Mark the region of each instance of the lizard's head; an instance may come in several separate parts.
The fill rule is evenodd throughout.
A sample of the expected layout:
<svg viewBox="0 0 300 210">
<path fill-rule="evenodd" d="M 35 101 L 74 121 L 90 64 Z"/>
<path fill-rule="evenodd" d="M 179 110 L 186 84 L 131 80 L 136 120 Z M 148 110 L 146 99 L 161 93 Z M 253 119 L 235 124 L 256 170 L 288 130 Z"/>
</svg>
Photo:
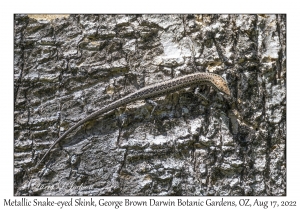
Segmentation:
<svg viewBox="0 0 300 210">
<path fill-rule="evenodd" d="M 215 87 L 220 91 L 230 96 L 231 95 L 230 90 L 228 86 L 226 81 L 220 76 L 218 75 L 214 75 L 212 82 Z"/>
</svg>

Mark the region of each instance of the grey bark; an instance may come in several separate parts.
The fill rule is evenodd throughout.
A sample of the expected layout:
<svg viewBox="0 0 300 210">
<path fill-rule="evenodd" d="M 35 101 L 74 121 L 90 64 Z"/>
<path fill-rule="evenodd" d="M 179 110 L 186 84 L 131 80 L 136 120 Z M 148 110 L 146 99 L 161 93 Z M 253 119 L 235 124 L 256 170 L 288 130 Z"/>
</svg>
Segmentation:
<svg viewBox="0 0 300 210">
<path fill-rule="evenodd" d="M 63 16 L 15 15 L 14 28 L 14 195 L 208 195 L 286 195 L 286 15 L 192 15 L 69 15 Z M 140 100 L 99 117 L 83 126 L 54 148 L 38 171 L 33 168 L 55 139 L 75 123 L 100 107 L 150 84 L 192 73 L 197 71 L 220 74 L 227 80 L 233 97 L 228 100 L 211 88 L 203 87 L 200 92 L 209 99 L 209 103 L 201 100 L 190 91 L 184 90 L 154 99 L 159 105 L 150 117 L 152 107 Z"/>
</svg>

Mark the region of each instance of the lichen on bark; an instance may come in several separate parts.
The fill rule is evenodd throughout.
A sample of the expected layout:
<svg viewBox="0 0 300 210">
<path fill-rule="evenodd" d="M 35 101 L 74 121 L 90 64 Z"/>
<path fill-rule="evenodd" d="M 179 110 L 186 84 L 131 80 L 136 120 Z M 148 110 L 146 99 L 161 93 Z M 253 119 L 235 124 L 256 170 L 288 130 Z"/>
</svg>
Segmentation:
<svg viewBox="0 0 300 210">
<path fill-rule="evenodd" d="M 236 195 L 241 196 L 286 195 L 286 15 L 182 15 L 63 15 L 52 17 L 48 15 L 35 16 L 15 15 L 14 24 L 14 195 L 164 195 L 215 196 Z M 97 118 L 84 125 L 53 149 L 38 171 L 33 168 L 55 139 L 75 123 L 100 107 L 150 84 L 174 78 L 195 72 L 212 72 L 220 75 L 227 80 L 232 96 L 230 100 L 211 88 L 202 85 L 200 92 L 209 99 L 209 103 L 200 99 L 189 90 L 183 90 L 155 98 L 158 106 L 151 117 L 152 107 L 142 101 L 136 101 Z"/>
</svg>

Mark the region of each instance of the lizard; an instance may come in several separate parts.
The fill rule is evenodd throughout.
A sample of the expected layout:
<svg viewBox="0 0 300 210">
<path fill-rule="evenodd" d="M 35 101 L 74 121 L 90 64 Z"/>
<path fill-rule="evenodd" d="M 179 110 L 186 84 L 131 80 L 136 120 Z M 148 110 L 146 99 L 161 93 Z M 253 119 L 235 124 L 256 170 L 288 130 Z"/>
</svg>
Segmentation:
<svg viewBox="0 0 300 210">
<path fill-rule="evenodd" d="M 133 102 L 137 100 L 145 99 L 147 101 L 150 97 L 155 97 L 179 90 L 180 89 L 196 85 L 208 85 L 221 92 L 229 96 L 231 95 L 230 90 L 228 86 L 226 81 L 220 76 L 216 74 L 212 73 L 195 73 L 179 77 L 169 80 L 158 83 L 153 84 L 140 89 L 137 91 L 127 95 L 109 104 L 104 106 L 100 109 L 92 113 L 86 117 L 76 123 L 62 134 L 62 135 L 53 142 L 42 158 L 37 164 L 36 167 L 38 167 L 56 144 L 62 140 L 70 133 L 77 128 L 88 121 L 94 118 L 107 112 L 129 103 Z M 152 104 L 157 105 L 155 102 L 148 101 Z M 151 113 L 151 115 L 155 108 L 155 106 Z M 196 92 L 199 94 L 197 90 Z"/>
</svg>

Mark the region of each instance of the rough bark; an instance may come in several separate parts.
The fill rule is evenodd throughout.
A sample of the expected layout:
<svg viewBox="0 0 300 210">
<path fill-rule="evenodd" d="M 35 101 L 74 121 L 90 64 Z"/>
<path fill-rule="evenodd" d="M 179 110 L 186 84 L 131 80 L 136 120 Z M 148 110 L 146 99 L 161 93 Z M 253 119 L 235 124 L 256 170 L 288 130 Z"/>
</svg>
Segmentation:
<svg viewBox="0 0 300 210">
<path fill-rule="evenodd" d="M 14 185 L 15 195 L 200 195 L 286 195 L 286 15 L 192 15 L 15 15 L 14 72 Z M 54 148 L 38 171 L 33 168 L 55 139 L 75 123 L 100 107 L 147 85 L 198 71 L 220 74 L 227 80 L 233 97 L 229 100 L 211 88 L 203 87 L 201 93 L 210 99 L 209 103 L 198 99 L 191 91 L 183 90 L 154 99 L 159 105 L 150 117 L 152 107 L 142 101 L 135 102 L 99 117 L 83 126 Z"/>
</svg>

